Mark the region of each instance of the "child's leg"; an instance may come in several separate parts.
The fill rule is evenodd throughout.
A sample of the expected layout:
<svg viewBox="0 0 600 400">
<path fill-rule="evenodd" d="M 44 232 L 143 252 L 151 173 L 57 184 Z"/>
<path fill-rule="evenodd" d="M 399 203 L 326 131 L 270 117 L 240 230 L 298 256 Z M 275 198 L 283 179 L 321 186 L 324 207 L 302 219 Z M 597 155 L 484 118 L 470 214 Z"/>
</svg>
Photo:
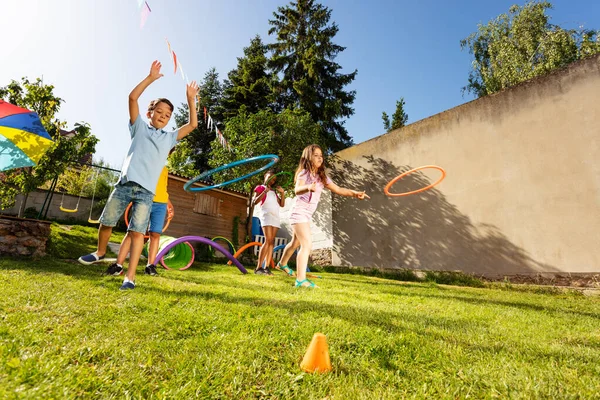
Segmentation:
<svg viewBox="0 0 600 400">
<path fill-rule="evenodd" d="M 300 246 L 300 242 L 297 237 L 293 229 L 292 239 L 285 247 L 283 252 L 282 257 L 279 263 L 282 266 L 286 266 L 289 260 L 292 256 L 295 250 Z"/>
<path fill-rule="evenodd" d="M 123 239 L 120 246 L 118 255 L 117 260 L 117 264 L 121 265 L 122 266 L 125 261 L 130 250 L 131 243 L 131 239 L 128 233 L 127 233 Z"/>
<path fill-rule="evenodd" d="M 112 232 L 112 226 L 106 226 L 101 224 L 99 228 L 98 235 L 97 249 L 96 254 L 101 257 L 105 255 L 106 251 Z"/>
<path fill-rule="evenodd" d="M 150 232 L 150 238 L 148 256 L 148 264 L 151 265 L 155 265 L 157 261 L 156 257 L 158 253 L 159 246 L 161 234 L 156 232 Z"/>
<path fill-rule="evenodd" d="M 312 249 L 312 241 L 310 229 L 310 223 L 309 222 L 305 223 L 298 223 L 293 225 L 293 229 L 295 237 L 297 237 L 301 247 L 297 257 L 297 266 L 296 270 L 297 280 L 301 281 L 306 279 L 306 272 L 308 261 L 309 256 Z"/>
<path fill-rule="evenodd" d="M 119 183 L 111 193 L 108 199 L 100 218 L 100 224 L 98 232 L 97 252 L 79 258 L 80 262 L 87 265 L 95 262 L 104 257 L 109 240 L 112 232 L 112 228 L 116 225 L 119 219 L 130 201 L 131 195 L 131 187 L 127 185 L 120 185 Z"/>
<path fill-rule="evenodd" d="M 148 265 L 155 265 L 158 260 L 155 259 L 158 252 L 160 241 L 160 237 L 164 228 L 165 218 L 167 214 L 167 203 L 153 202 L 150 217 L 149 231 L 150 240 L 148 254 Z"/>
<path fill-rule="evenodd" d="M 127 277 L 131 282 L 135 282 L 136 270 L 139 260 L 144 244 L 144 234 L 138 232 L 130 231 L 128 233 L 131 237 L 131 247 L 130 252 L 129 267 L 127 270 Z"/>
<path fill-rule="evenodd" d="M 131 243 L 129 263 L 129 267 L 127 273 L 127 278 L 132 282 L 134 282 L 137 267 L 144 243 L 144 235 L 148 227 L 154 194 L 138 185 L 135 186 L 134 193 L 132 211 L 128 234 L 131 238 Z"/>
<path fill-rule="evenodd" d="M 267 252 L 266 240 L 265 238 L 265 243 L 260 247 L 257 265 L 256 269 L 262 268 L 264 262 L 266 258 Z M 264 227 L 263 230 L 264 232 Z"/>
<path fill-rule="evenodd" d="M 265 256 L 264 260 L 267 267 L 270 265 L 272 259 L 275 239 L 278 228 L 274 226 L 268 226 L 263 228 L 264 233 L 266 238 L 263 247 L 265 251 Z"/>
</svg>

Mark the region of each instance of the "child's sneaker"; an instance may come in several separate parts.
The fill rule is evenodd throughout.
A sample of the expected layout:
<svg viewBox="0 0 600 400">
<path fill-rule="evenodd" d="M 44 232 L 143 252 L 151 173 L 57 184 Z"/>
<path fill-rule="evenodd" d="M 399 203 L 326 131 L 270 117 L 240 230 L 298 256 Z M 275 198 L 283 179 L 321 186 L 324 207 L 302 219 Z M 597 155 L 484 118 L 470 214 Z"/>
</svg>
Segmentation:
<svg viewBox="0 0 600 400">
<path fill-rule="evenodd" d="M 135 283 L 130 281 L 126 278 L 123 283 L 119 290 L 123 291 L 126 290 L 131 290 L 135 289 Z"/>
<path fill-rule="evenodd" d="M 145 274 L 152 276 L 157 276 L 158 274 L 156 268 L 154 264 L 150 264 L 152 265 L 147 265 L 145 268 Z"/>
<path fill-rule="evenodd" d="M 265 269 L 261 268 L 258 268 L 254 270 L 254 274 L 261 275 L 268 275 L 267 271 Z"/>
<path fill-rule="evenodd" d="M 116 263 L 114 263 L 110 265 L 105 272 L 105 275 L 109 275 L 116 276 L 123 275 L 123 267 Z"/>
<path fill-rule="evenodd" d="M 78 260 L 81 264 L 88 265 L 101 261 L 106 257 L 104 256 L 98 256 L 96 252 L 94 252 L 80 257 Z"/>
</svg>

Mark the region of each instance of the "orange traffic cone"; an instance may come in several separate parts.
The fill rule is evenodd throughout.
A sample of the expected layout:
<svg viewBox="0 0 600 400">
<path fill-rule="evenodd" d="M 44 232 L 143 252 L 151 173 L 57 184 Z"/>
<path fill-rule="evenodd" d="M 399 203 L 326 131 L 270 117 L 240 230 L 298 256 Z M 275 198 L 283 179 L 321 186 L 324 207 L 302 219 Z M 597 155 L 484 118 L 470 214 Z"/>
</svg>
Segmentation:
<svg viewBox="0 0 600 400">
<path fill-rule="evenodd" d="M 299 367 L 304 371 L 310 373 L 315 372 L 326 372 L 332 370 L 326 337 L 323 333 L 315 333 L 303 359 Z"/>
</svg>

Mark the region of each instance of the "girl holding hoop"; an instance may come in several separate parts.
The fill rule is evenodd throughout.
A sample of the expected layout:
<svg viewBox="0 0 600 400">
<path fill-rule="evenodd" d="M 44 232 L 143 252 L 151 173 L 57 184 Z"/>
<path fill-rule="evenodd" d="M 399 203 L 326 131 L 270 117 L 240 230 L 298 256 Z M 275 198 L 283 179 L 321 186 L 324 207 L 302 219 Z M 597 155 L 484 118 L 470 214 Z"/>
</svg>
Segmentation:
<svg viewBox="0 0 600 400">
<path fill-rule="evenodd" d="M 277 265 L 291 276 L 293 272 L 286 264 L 296 249 L 301 246 L 297 256 L 297 275 L 295 283 L 295 287 L 305 287 L 316 288 L 315 284 L 306 278 L 306 272 L 309 256 L 312 249 L 312 241 L 310 227 L 312 216 L 317 207 L 323 188 L 327 188 L 332 192 L 339 195 L 357 198 L 361 200 L 370 198 L 366 193 L 339 187 L 326 175 L 322 150 L 318 145 L 313 144 L 306 147 L 303 151 L 295 176 L 295 186 L 296 202 L 291 211 L 290 221 L 293 231 L 292 239 L 285 248 L 281 260 Z"/>
<path fill-rule="evenodd" d="M 276 187 L 277 194 L 273 190 L 273 186 L 277 178 L 274 174 L 273 170 L 268 170 L 264 176 L 264 184 L 256 187 L 254 191 L 255 193 L 252 206 L 256 206 L 260 201 L 260 207 L 257 216 L 259 218 L 265 237 L 265 243 L 260 249 L 258 263 L 254 273 L 264 275 L 272 275 L 268 267 L 270 265 L 273 255 L 273 251 L 276 234 L 280 227 L 280 223 L 279 208 L 285 206 L 285 195 L 284 190 L 279 186 Z"/>
</svg>

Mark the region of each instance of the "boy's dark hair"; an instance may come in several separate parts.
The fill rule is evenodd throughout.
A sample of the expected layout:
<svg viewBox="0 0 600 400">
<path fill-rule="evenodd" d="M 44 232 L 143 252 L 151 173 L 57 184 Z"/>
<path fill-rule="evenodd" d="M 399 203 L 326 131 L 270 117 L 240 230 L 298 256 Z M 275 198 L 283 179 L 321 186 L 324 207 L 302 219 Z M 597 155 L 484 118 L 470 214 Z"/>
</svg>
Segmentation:
<svg viewBox="0 0 600 400">
<path fill-rule="evenodd" d="M 152 112 L 160 102 L 162 102 L 166 104 L 170 107 L 171 112 L 175 111 L 174 110 L 174 106 L 173 105 L 168 99 L 164 98 L 159 98 L 155 100 L 153 100 L 151 101 L 148 107 L 148 112 Z"/>
</svg>

